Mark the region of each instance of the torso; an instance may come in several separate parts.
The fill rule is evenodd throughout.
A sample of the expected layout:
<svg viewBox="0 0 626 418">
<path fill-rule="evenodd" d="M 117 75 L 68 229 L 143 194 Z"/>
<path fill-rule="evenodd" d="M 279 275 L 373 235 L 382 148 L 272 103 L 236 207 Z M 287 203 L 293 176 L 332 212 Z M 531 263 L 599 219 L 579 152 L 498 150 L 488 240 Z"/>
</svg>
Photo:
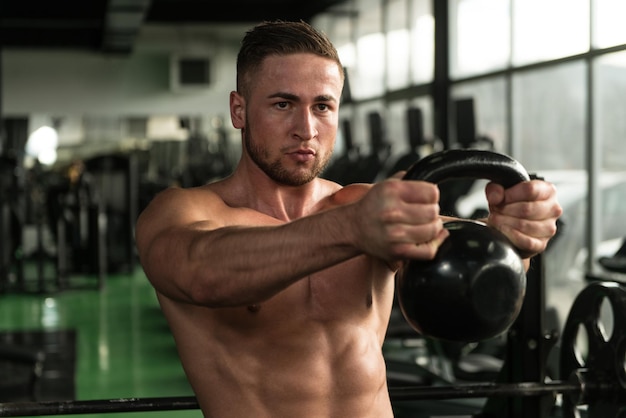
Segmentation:
<svg viewBox="0 0 626 418">
<path fill-rule="evenodd" d="M 393 273 L 385 263 L 365 256 L 359 256 L 334 267 L 307 277 L 263 303 L 246 307 L 211 309 L 180 303 L 159 295 L 159 300 L 171 326 L 184 368 L 204 413 L 209 417 L 358 417 L 392 417 L 386 383 L 385 365 L 381 350 L 393 299 Z M 250 224 L 250 210 L 233 209 L 230 220 L 233 224 Z M 253 217 L 256 224 L 277 224 L 275 219 L 262 215 Z"/>
</svg>

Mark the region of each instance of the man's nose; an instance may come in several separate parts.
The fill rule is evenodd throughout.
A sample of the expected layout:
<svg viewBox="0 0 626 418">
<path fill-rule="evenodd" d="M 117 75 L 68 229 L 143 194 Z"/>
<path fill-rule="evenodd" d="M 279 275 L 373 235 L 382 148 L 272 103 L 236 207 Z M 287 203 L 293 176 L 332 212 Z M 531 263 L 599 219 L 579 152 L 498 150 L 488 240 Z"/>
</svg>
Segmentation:
<svg viewBox="0 0 626 418">
<path fill-rule="evenodd" d="M 316 137 L 318 133 L 316 125 L 317 121 L 316 117 L 311 111 L 307 109 L 299 113 L 295 122 L 294 134 L 298 139 L 303 140 L 309 140 Z"/>
</svg>

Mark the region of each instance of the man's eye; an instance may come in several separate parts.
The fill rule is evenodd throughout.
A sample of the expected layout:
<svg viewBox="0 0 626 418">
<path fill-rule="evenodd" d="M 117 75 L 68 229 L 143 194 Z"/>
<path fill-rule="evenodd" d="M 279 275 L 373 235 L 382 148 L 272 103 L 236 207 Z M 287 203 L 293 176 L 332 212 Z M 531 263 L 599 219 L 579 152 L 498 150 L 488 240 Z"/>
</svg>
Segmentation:
<svg viewBox="0 0 626 418">
<path fill-rule="evenodd" d="M 326 104 L 318 104 L 317 106 L 319 111 L 325 111 L 329 109 L 328 105 Z"/>
<path fill-rule="evenodd" d="M 277 104 L 276 102 L 276 107 L 283 109 L 288 107 L 289 103 L 287 102 L 278 102 Z"/>
</svg>

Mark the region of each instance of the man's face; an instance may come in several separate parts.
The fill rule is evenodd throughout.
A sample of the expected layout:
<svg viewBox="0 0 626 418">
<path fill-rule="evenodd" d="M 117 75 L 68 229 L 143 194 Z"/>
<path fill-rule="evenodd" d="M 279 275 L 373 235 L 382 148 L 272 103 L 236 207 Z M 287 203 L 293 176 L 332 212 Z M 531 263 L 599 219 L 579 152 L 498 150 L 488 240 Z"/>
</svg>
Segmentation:
<svg viewBox="0 0 626 418">
<path fill-rule="evenodd" d="M 293 54 L 285 56 L 273 56 L 266 58 L 259 72 L 253 76 L 249 95 L 243 107 L 243 117 L 233 121 L 236 128 L 243 128 L 244 148 L 251 158 L 273 181 L 292 186 L 298 186 L 311 181 L 321 173 L 330 160 L 337 133 L 339 103 L 343 82 L 340 69 L 334 61 L 311 54 Z"/>
</svg>

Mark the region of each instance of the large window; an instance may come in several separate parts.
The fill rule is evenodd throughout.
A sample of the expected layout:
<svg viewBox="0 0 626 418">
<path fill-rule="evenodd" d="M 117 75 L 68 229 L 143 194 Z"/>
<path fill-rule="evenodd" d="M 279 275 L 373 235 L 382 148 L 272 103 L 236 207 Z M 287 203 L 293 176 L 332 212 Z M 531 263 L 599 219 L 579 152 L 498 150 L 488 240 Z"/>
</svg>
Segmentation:
<svg viewBox="0 0 626 418">
<path fill-rule="evenodd" d="M 510 0 L 450 0 L 450 58 L 451 76 L 455 78 L 477 74 L 504 68 L 508 65 L 510 53 Z"/>
<path fill-rule="evenodd" d="M 585 272 L 604 272 L 597 262 L 599 256 L 611 255 L 620 239 L 626 237 L 626 195 L 626 158 L 623 150 L 626 137 L 626 33 L 622 20 L 626 13 L 626 0 L 447 0 L 447 8 L 438 0 L 349 0 L 346 5 L 350 13 L 331 15 L 333 33 L 349 72 L 354 101 L 349 104 L 355 141 L 367 147 L 367 113 L 372 110 L 379 110 L 386 120 L 388 138 L 398 154 L 407 149 L 406 109 L 415 105 L 423 109 L 425 136 L 443 132 L 445 143 L 455 146 L 454 113 L 456 100 L 471 99 L 474 105 L 476 135 L 490 138 L 496 150 L 509 153 L 530 171 L 556 183 L 567 212 L 562 220 L 566 223 L 563 233 L 547 253 L 548 281 L 552 283 L 550 299 L 553 303 L 564 302 L 559 313 L 566 315 L 568 298 L 553 290 L 559 286 L 572 288 L 571 299 L 585 282 Z M 436 23 L 447 24 L 448 33 L 435 43 Z M 434 74 L 435 62 L 438 69 L 448 68 L 448 74 Z"/>
<path fill-rule="evenodd" d="M 514 65 L 518 65 L 549 60 L 579 54 L 588 51 L 589 47 L 590 8 L 589 0 L 513 0 L 512 17 L 513 34 L 512 39 L 512 59 Z"/>
<path fill-rule="evenodd" d="M 533 170 L 562 169 L 577 169 L 582 170 L 586 167 L 584 158 L 586 130 L 586 66 L 582 60 L 540 70 L 517 73 L 513 75 L 513 118 L 512 122 L 513 142 L 516 146 L 515 153 L 516 157 Z"/>
<path fill-rule="evenodd" d="M 626 3 L 622 0 L 592 0 L 593 11 L 592 14 L 593 18 L 593 22 L 592 26 L 593 30 L 592 37 L 593 46 L 597 48 L 604 48 L 626 43 L 626 31 L 624 28 L 623 20 L 626 15 Z"/>
<path fill-rule="evenodd" d="M 597 218 L 593 228 L 594 233 L 596 257 L 614 253 L 626 235 L 626 228 L 624 220 L 626 216 L 626 154 L 625 150 L 626 136 L 626 100 L 626 51 L 602 55 L 593 61 L 593 83 L 594 87 L 593 116 L 593 130 L 594 150 L 597 155 L 596 194 Z M 598 270 L 596 265 L 591 265 L 592 269 Z"/>
<path fill-rule="evenodd" d="M 585 283 L 585 272 L 607 274 L 597 264 L 598 257 L 612 255 L 626 235 L 626 227 L 622 220 L 626 214 L 626 164 L 622 147 L 626 137 L 626 102 L 623 98 L 626 94 L 626 34 L 620 21 L 626 10 L 626 2 L 618 0 L 450 0 L 450 74 L 452 98 L 466 96 L 475 99 L 477 130 L 486 130 L 490 120 L 494 123 L 492 133 L 497 140 L 502 134 L 507 149 L 530 170 L 557 184 L 560 198 L 565 210 L 561 234 L 546 254 L 546 267 L 549 290 L 548 303 L 557 307 L 562 320 L 569 310 L 569 303 Z M 496 89 L 488 89 L 488 85 L 503 86 L 502 94 Z M 502 98 L 503 111 L 494 98 Z M 607 52 L 596 48 L 613 48 Z"/>
</svg>

